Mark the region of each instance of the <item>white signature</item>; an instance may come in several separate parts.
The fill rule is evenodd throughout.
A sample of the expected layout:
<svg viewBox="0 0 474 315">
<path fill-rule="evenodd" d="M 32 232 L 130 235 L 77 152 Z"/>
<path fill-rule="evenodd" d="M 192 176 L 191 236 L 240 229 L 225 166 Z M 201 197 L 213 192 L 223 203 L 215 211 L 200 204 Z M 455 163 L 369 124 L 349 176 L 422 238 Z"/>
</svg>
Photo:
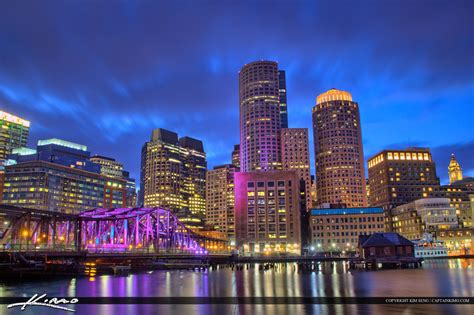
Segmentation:
<svg viewBox="0 0 474 315">
<path fill-rule="evenodd" d="M 75 312 L 75 310 L 63 306 L 57 305 L 60 304 L 64 305 L 71 304 L 76 304 L 79 300 L 76 298 L 72 298 L 71 300 L 54 298 L 49 299 L 44 297 L 48 294 L 42 294 L 40 297 L 38 294 L 34 294 L 27 302 L 16 303 L 8 305 L 7 308 L 19 307 L 20 305 L 22 312 L 28 306 L 40 306 L 58 309 L 71 312 Z"/>
</svg>

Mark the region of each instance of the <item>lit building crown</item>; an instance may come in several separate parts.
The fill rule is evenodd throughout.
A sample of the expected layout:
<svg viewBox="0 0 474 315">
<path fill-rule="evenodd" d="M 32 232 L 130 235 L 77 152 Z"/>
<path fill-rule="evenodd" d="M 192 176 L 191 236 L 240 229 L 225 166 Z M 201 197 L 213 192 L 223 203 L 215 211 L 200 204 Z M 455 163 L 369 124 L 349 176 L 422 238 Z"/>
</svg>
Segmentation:
<svg viewBox="0 0 474 315">
<path fill-rule="evenodd" d="M 78 150 L 85 151 L 87 151 L 87 146 L 67 141 L 55 138 L 51 138 L 51 139 L 42 140 L 38 140 L 37 146 L 43 146 L 51 144 L 53 144 Z"/>
<path fill-rule="evenodd" d="M 0 111 L 0 119 L 3 120 L 13 123 L 19 124 L 25 127 L 30 127 L 30 122 L 26 120 L 8 113 L 3 111 Z"/>
<path fill-rule="evenodd" d="M 320 94 L 316 99 L 316 105 L 326 102 L 333 101 L 352 101 L 352 97 L 351 93 L 333 88 L 324 93 Z"/>
</svg>

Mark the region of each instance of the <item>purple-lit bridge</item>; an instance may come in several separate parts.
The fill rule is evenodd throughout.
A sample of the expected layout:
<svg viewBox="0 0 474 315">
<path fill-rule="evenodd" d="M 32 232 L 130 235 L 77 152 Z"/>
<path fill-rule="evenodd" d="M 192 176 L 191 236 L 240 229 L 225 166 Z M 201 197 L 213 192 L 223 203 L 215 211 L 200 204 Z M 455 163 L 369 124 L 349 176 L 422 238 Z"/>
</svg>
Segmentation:
<svg viewBox="0 0 474 315">
<path fill-rule="evenodd" d="M 92 209 L 75 215 L 49 211 L 15 207 L 7 205 L 0 205 L 0 251 L 9 252 L 44 253 L 51 255 L 71 253 L 78 253 L 105 257 L 120 255 L 139 256 L 154 255 L 164 256 L 169 255 L 196 256 L 218 254 L 229 254 L 229 247 L 227 241 L 208 237 L 196 234 L 179 221 L 170 211 L 160 208 L 134 208 Z"/>
</svg>

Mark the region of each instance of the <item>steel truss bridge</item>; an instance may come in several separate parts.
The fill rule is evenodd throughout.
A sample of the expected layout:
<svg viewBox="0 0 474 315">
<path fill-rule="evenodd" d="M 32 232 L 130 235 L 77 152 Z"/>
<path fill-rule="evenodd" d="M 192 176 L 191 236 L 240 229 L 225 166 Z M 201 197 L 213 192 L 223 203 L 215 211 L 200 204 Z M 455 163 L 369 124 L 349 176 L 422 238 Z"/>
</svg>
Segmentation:
<svg viewBox="0 0 474 315">
<path fill-rule="evenodd" d="M 7 205 L 0 205 L 0 251 L 41 252 L 78 252 L 111 254 L 115 253 L 130 254 L 164 254 L 203 255 L 217 253 L 229 253 L 229 247 L 227 241 L 198 235 L 181 223 L 175 215 L 166 209 L 158 208 L 117 208 L 107 209 L 99 208 L 86 211 L 76 215 L 42 210 L 15 207 Z"/>
</svg>

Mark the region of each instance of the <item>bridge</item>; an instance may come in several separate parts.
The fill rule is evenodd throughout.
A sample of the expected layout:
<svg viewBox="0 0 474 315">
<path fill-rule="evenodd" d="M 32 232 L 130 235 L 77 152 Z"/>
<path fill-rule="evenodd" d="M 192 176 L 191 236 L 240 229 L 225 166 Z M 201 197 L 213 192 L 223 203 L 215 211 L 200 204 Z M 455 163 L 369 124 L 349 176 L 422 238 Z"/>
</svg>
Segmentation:
<svg viewBox="0 0 474 315">
<path fill-rule="evenodd" d="M 22 208 L 6 205 L 0 205 L 0 251 L 7 252 L 35 253 L 35 255 L 43 254 L 51 256 L 60 255 L 64 256 L 85 255 L 97 257 L 124 256 L 142 257 L 153 256 L 177 256 L 228 255 L 231 250 L 227 241 L 199 235 L 188 228 L 169 210 L 157 207 L 149 208 L 114 208 L 110 209 L 100 208 L 85 211 L 79 214 L 71 214 L 27 208 Z"/>
</svg>

